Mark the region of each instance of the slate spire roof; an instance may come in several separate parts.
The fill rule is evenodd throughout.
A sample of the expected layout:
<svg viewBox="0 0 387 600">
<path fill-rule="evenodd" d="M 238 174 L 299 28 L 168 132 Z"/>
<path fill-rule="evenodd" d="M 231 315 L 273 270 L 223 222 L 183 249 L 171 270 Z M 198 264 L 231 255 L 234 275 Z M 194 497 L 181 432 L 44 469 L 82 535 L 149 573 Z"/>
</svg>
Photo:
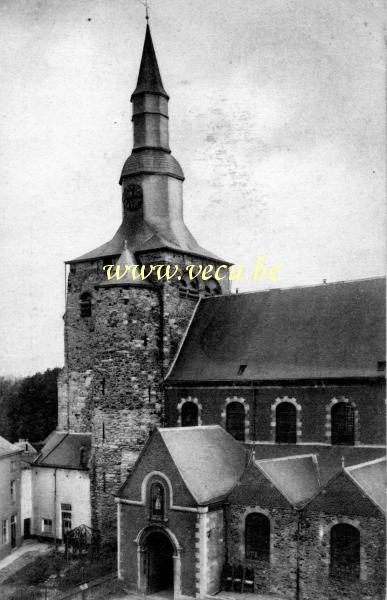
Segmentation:
<svg viewBox="0 0 387 600">
<path fill-rule="evenodd" d="M 106 280 L 100 287 L 111 287 L 127 285 L 134 286 L 138 286 L 149 285 L 149 280 L 145 280 L 141 279 L 139 269 L 136 269 L 136 279 L 133 275 L 134 268 L 130 265 L 137 265 L 139 261 L 135 257 L 129 248 L 126 239 L 124 242 L 124 248 L 115 266 L 112 270 L 113 277 L 110 279 L 107 278 L 107 272 L 105 272 Z M 124 277 L 117 279 L 115 275 L 117 267 L 119 267 L 119 277 L 125 273 Z M 125 269 L 129 266 L 131 266 L 128 270 Z"/>
<path fill-rule="evenodd" d="M 146 93 L 160 94 L 169 99 L 169 98 L 163 86 L 155 52 L 149 26 L 147 23 L 144 45 L 136 88 L 132 95 L 132 97 L 139 94 Z"/>
</svg>

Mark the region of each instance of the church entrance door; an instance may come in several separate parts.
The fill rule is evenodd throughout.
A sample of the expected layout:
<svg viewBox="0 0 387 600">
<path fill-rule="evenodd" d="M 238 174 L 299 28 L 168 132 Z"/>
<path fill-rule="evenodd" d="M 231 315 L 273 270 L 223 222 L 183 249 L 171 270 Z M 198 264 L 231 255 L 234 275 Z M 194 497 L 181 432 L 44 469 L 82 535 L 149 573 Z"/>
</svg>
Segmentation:
<svg viewBox="0 0 387 600">
<path fill-rule="evenodd" d="M 146 542 L 147 576 L 147 593 L 154 593 L 162 591 L 166 592 L 168 591 L 173 592 L 174 577 L 173 568 L 173 555 L 174 551 L 171 543 L 167 536 L 161 532 L 154 532 L 147 537 Z"/>
</svg>

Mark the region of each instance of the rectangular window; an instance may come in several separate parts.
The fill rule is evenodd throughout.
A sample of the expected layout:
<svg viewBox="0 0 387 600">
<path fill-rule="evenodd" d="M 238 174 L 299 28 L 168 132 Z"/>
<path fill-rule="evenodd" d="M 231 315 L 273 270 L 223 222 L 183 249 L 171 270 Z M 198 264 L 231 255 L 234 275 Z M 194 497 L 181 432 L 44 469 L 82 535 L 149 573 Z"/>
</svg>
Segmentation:
<svg viewBox="0 0 387 600">
<path fill-rule="evenodd" d="M 2 544 L 6 544 L 8 541 L 8 521 L 6 520 L 2 520 L 1 535 L 1 540 Z"/>
<path fill-rule="evenodd" d="M 42 533 L 46 533 L 47 534 L 52 533 L 52 520 L 50 519 L 42 518 Z"/>
<path fill-rule="evenodd" d="M 12 480 L 10 484 L 10 489 L 11 501 L 14 502 L 16 501 L 16 481 L 14 480 Z"/>
<path fill-rule="evenodd" d="M 15 472 L 16 470 L 16 462 L 15 460 L 11 460 L 10 463 L 10 470 L 11 472 Z"/>
<path fill-rule="evenodd" d="M 62 503 L 61 505 L 62 527 L 62 537 L 64 538 L 67 533 L 72 530 L 72 508 L 71 504 Z"/>
</svg>

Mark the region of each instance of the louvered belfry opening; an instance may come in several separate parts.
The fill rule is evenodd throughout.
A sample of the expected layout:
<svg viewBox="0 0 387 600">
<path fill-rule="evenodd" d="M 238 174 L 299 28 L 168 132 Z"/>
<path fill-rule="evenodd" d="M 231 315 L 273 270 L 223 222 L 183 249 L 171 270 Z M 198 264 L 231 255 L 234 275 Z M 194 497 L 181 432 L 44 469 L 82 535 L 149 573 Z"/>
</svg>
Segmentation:
<svg viewBox="0 0 387 600">
<path fill-rule="evenodd" d="M 179 293 L 180 297 L 185 297 L 195 299 L 199 298 L 199 287 L 197 279 L 190 279 L 188 275 L 184 274 L 181 278 L 179 285 Z"/>
<path fill-rule="evenodd" d="M 90 317 L 92 314 L 92 298 L 90 293 L 89 292 L 85 292 L 81 294 L 80 299 L 80 316 L 83 318 Z"/>
</svg>

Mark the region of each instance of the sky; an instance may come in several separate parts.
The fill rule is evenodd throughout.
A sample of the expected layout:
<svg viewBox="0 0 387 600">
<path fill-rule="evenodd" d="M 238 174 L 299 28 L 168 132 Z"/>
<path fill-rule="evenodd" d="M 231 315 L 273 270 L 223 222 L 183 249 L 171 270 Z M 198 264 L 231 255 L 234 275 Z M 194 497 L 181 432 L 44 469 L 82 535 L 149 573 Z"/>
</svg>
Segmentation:
<svg viewBox="0 0 387 600">
<path fill-rule="evenodd" d="M 384 156 L 384 64 L 382 1 L 376 0 L 149 0 L 151 30 L 164 86 L 169 95 L 171 148 L 185 172 L 184 192 L 185 222 L 202 246 L 252 272 L 258 255 L 264 255 L 267 265 L 279 265 L 278 281 L 239 282 L 239 291 L 372 277 L 385 274 Z M 0 295 L 0 375 L 20 376 L 63 365 L 64 261 L 79 256 L 110 239 L 121 221 L 119 174 L 131 148 L 131 95 L 136 83 L 145 30 L 144 7 L 136 0 L 0 0 L 1 71 L 0 112 L 0 169 L 1 213 L 0 230 L 2 291 Z"/>
</svg>

